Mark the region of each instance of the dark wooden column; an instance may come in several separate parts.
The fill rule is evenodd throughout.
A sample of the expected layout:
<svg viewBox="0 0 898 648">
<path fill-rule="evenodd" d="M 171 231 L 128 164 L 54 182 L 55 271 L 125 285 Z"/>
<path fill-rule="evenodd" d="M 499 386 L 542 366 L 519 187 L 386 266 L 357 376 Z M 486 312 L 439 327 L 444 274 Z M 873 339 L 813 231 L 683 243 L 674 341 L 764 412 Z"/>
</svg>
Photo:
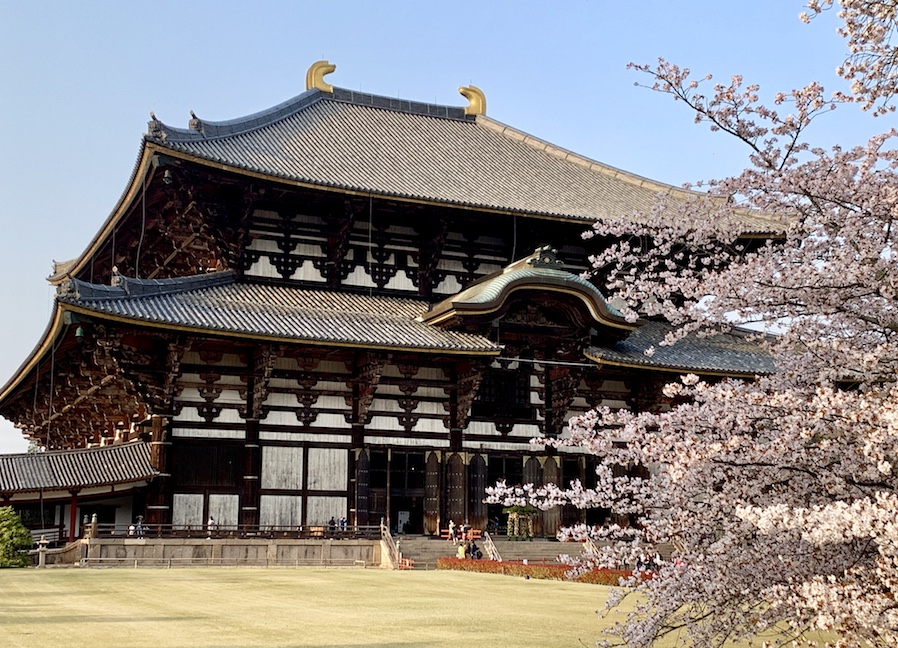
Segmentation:
<svg viewBox="0 0 898 648">
<path fill-rule="evenodd" d="M 355 491 L 354 495 L 355 509 L 355 519 L 350 521 L 350 523 L 360 525 L 372 524 L 377 521 L 370 519 L 369 514 L 370 463 L 368 452 L 363 448 L 358 450 L 358 454 L 355 464 Z"/>
<path fill-rule="evenodd" d="M 430 451 L 426 459 L 425 468 L 424 528 L 424 534 L 439 534 L 441 526 L 446 526 L 449 522 L 441 520 L 441 499 L 442 467 L 440 459 L 440 453 L 436 451 Z"/>
<path fill-rule="evenodd" d="M 538 457 L 530 457 L 524 459 L 523 474 L 523 483 L 532 483 L 537 487 L 543 486 L 543 468 Z M 534 519 L 534 535 L 545 536 L 543 520 L 543 515 L 536 515 Z"/>
<path fill-rule="evenodd" d="M 75 538 L 75 530 L 77 523 L 77 504 L 78 500 L 77 496 L 80 491 L 81 490 L 76 488 L 69 491 L 71 496 L 70 507 L 68 538 L 68 542 L 74 542 Z M 41 522 L 43 527 L 44 520 L 42 520 Z"/>
<path fill-rule="evenodd" d="M 465 462 L 461 454 L 452 452 L 447 461 L 447 516 L 446 525 L 450 519 L 457 524 L 463 523 L 466 519 L 467 514 L 466 505 L 466 469 Z"/>
<path fill-rule="evenodd" d="M 551 536 L 558 532 L 561 525 L 561 507 L 555 507 L 542 513 L 543 534 Z M 552 483 L 559 484 L 561 477 L 561 467 L 559 463 L 560 459 L 553 456 L 547 457 L 543 465 L 543 483 L 548 484 Z"/>
<path fill-rule="evenodd" d="M 487 520 L 487 506 L 483 501 L 486 495 L 485 491 L 487 484 L 487 466 L 484 458 L 480 453 L 471 457 L 468 468 L 469 493 L 467 511 L 467 519 L 472 528 L 485 529 Z"/>
<path fill-rule="evenodd" d="M 168 465 L 171 443 L 167 438 L 167 421 L 163 416 L 153 415 L 151 419 L 151 465 L 160 472 L 151 482 L 148 489 L 146 519 L 147 524 L 169 524 L 171 520 L 171 506 L 172 494 L 170 488 L 171 476 L 168 470 Z"/>
<path fill-rule="evenodd" d="M 239 525 L 254 527 L 259 525 L 260 487 L 261 449 L 259 442 L 259 418 L 248 418 L 246 422 L 243 458 L 244 463 L 242 491 L 240 497 Z"/>
</svg>

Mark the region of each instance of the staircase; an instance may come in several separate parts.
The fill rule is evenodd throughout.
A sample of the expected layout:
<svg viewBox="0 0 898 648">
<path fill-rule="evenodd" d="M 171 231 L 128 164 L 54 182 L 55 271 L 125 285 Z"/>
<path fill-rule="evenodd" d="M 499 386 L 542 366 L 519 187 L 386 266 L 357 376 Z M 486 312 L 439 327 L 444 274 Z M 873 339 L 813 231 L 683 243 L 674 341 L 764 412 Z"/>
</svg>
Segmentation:
<svg viewBox="0 0 898 648">
<path fill-rule="evenodd" d="M 452 542 L 429 536 L 409 535 L 394 536 L 394 538 L 399 543 L 402 556 L 412 560 L 414 569 L 420 569 L 431 570 L 436 569 L 438 558 L 456 556 L 457 547 Z"/>
<path fill-rule="evenodd" d="M 578 543 L 560 543 L 554 540 L 538 539 L 531 541 L 508 541 L 502 536 L 493 536 L 493 541 L 503 561 L 520 560 L 526 559 L 532 562 L 557 562 L 557 556 L 562 553 L 579 554 L 583 547 Z M 429 536 L 404 535 L 394 537 L 399 542 L 402 556 L 411 560 L 415 569 L 436 569 L 438 557 L 455 557 L 457 548 L 452 542 Z"/>
<path fill-rule="evenodd" d="M 557 562 L 558 554 L 579 554 L 583 546 L 578 543 L 561 543 L 553 539 L 535 539 L 531 541 L 509 541 L 502 536 L 493 537 L 493 541 L 503 561 L 517 561 L 526 559 L 531 562 Z"/>
</svg>

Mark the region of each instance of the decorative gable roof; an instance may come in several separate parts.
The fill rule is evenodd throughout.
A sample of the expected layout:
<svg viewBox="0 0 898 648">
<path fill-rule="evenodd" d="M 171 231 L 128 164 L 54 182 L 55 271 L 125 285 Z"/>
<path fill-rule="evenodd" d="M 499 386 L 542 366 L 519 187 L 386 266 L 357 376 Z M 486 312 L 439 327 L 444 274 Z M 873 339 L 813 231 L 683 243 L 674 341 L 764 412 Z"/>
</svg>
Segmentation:
<svg viewBox="0 0 898 648">
<path fill-rule="evenodd" d="M 423 321 L 429 324 L 438 324 L 461 316 L 486 315 L 500 312 L 512 293 L 529 290 L 563 293 L 576 297 L 584 304 L 596 324 L 620 329 L 631 330 L 636 326 L 627 322 L 615 308 L 608 304 L 601 292 L 591 283 L 580 277 L 561 269 L 561 262 L 556 259 L 556 251 L 547 246 L 536 250 L 530 255 L 511 264 L 502 270 L 479 280 L 460 292 L 438 303 L 422 316 Z"/>
</svg>

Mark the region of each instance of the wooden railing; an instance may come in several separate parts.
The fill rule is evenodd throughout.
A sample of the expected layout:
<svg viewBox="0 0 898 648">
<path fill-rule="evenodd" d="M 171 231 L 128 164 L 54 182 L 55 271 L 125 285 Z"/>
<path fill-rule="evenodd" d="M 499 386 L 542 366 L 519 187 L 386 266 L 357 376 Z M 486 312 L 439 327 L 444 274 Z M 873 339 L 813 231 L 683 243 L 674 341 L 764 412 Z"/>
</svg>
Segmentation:
<svg viewBox="0 0 898 648">
<path fill-rule="evenodd" d="M 385 524 L 381 524 L 380 527 L 381 541 L 386 546 L 388 555 L 390 562 L 390 566 L 394 569 L 399 569 L 401 556 L 399 547 L 393 538 L 388 528 Z"/>
<path fill-rule="evenodd" d="M 487 531 L 483 531 L 482 538 L 483 548 L 486 554 L 489 559 L 498 562 L 502 562 L 502 559 L 490 535 Z"/>
<path fill-rule="evenodd" d="M 593 538 L 587 535 L 583 542 L 583 551 L 595 555 L 597 555 L 599 552 L 598 548 L 593 539 Z"/>
<path fill-rule="evenodd" d="M 379 525 L 349 525 L 341 528 L 322 525 L 283 526 L 273 525 L 215 525 L 211 528 L 205 524 L 187 525 L 157 524 L 142 524 L 129 525 L 97 524 L 95 538 L 195 538 L 202 537 L 214 539 L 241 538 L 239 539 L 254 538 L 267 539 L 278 538 L 323 540 L 330 539 L 378 539 L 381 534 Z"/>
<path fill-rule="evenodd" d="M 32 536 L 35 547 L 43 536 L 51 545 L 56 545 L 64 542 L 67 540 L 66 529 L 64 525 L 59 525 L 51 527 L 35 528 L 28 529 L 32 535 Z"/>
</svg>

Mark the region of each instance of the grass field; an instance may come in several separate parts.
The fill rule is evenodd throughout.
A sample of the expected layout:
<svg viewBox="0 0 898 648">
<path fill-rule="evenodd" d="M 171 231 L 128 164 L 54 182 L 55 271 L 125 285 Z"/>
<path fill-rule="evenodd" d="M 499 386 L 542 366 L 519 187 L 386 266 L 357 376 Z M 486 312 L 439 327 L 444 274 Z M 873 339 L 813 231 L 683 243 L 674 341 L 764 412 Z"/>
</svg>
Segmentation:
<svg viewBox="0 0 898 648">
<path fill-rule="evenodd" d="M 237 647 L 245 648 L 349 646 L 453 647 L 496 646 L 522 648 L 539 648 L 593 646 L 604 623 L 594 612 L 604 604 L 607 587 L 457 572 L 320 569 L 203 568 L 199 569 L 9 569 L 0 571 L 0 647 L 89 648 L 131 646 L 186 648 Z"/>
<path fill-rule="evenodd" d="M 251 648 L 344 646 L 351 648 L 396 646 L 408 648 L 545 648 L 594 646 L 611 619 L 595 613 L 603 607 L 609 590 L 602 586 L 452 571 L 393 571 L 373 569 L 328 569 L 187 568 L 181 569 L 0 569 L 0 648 L 95 648 L 137 646 L 149 648 Z M 667 640 L 658 647 L 674 645 Z"/>
</svg>

